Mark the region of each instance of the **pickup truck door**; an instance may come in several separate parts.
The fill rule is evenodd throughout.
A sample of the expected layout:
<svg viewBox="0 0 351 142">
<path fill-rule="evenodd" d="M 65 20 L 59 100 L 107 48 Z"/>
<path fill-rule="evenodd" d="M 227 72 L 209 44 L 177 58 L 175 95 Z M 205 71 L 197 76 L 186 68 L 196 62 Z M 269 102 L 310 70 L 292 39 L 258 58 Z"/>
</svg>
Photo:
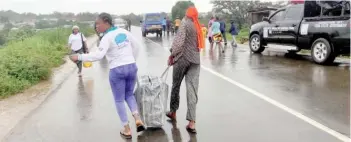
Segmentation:
<svg viewBox="0 0 351 142">
<path fill-rule="evenodd" d="M 279 23 L 279 29 L 281 34 L 280 36 L 280 40 L 282 44 L 292 45 L 296 45 L 297 40 L 299 33 L 299 27 L 302 20 L 303 13 L 304 9 L 304 5 L 302 4 L 295 4 L 297 5 L 292 5 L 286 9 L 286 13 L 284 17 L 284 20 Z"/>
<path fill-rule="evenodd" d="M 266 42 L 271 43 L 280 43 L 280 34 L 281 34 L 278 30 L 280 24 L 284 18 L 285 14 L 285 9 L 281 9 L 277 11 L 271 16 L 270 17 L 268 21 L 269 23 L 269 25 L 263 28 L 263 37 Z"/>
</svg>

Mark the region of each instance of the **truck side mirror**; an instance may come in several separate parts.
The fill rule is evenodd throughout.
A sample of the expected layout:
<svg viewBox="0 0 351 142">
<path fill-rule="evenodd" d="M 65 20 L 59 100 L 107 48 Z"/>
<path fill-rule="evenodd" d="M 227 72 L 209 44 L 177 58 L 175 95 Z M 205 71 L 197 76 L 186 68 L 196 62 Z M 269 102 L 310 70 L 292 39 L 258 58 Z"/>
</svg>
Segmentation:
<svg viewBox="0 0 351 142">
<path fill-rule="evenodd" d="M 268 18 L 269 17 L 263 17 L 262 20 L 268 22 L 270 22 Z"/>
</svg>

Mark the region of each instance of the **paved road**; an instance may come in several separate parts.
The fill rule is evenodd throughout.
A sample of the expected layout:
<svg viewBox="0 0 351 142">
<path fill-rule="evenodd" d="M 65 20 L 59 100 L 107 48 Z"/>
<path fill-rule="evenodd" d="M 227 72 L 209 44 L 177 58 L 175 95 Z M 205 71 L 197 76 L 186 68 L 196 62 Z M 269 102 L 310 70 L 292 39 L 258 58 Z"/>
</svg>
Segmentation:
<svg viewBox="0 0 351 142">
<path fill-rule="evenodd" d="M 197 128 L 199 133 L 195 135 L 188 134 L 185 129 L 186 100 L 185 93 L 185 85 L 182 86 L 181 95 L 181 102 L 177 124 L 168 123 L 160 130 L 149 130 L 136 136 L 134 132 L 133 141 L 145 142 L 190 141 L 211 142 L 215 141 L 272 142 L 338 142 L 350 134 L 349 120 L 350 84 L 349 64 L 339 60 L 334 66 L 321 66 L 311 63 L 307 57 L 296 57 L 292 58 L 284 57 L 279 53 L 269 51 L 259 55 L 251 54 L 245 44 L 236 49 L 227 48 L 225 53 L 221 54 L 216 50 L 212 51 L 206 50 L 202 54 L 202 66 L 200 80 Z M 123 141 L 119 135 L 120 124 L 113 101 L 110 87 L 108 83 L 108 67 L 106 59 L 95 63 L 92 68 L 85 69 L 83 78 L 79 79 L 74 72 L 56 92 L 39 108 L 21 122 L 4 140 L 10 142 L 33 142 L 37 141 L 54 142 L 76 142 L 80 141 L 89 142 L 102 141 L 106 142 Z M 152 36 L 142 39 L 139 27 L 133 27 L 132 32 L 144 41 L 145 45 L 138 60 L 139 74 L 147 74 L 160 75 L 166 67 L 166 59 L 169 54 L 165 49 L 169 48 L 172 37 L 157 38 Z M 171 84 L 170 76 L 167 81 Z"/>
</svg>

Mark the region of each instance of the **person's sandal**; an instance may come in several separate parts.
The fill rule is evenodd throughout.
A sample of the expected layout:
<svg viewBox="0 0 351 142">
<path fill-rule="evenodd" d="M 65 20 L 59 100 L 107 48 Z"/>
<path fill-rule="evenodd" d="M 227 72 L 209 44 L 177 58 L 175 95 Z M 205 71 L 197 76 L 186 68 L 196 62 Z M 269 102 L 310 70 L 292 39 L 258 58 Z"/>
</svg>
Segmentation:
<svg viewBox="0 0 351 142">
<path fill-rule="evenodd" d="M 127 139 L 131 139 L 132 137 L 132 135 L 125 134 L 125 133 L 121 131 L 120 134 L 123 138 Z"/>
<path fill-rule="evenodd" d="M 196 134 L 197 132 L 195 128 L 190 128 L 188 124 L 186 127 L 186 130 L 190 133 Z"/>
<path fill-rule="evenodd" d="M 168 112 L 167 111 L 166 116 L 173 121 L 176 121 L 176 113 L 174 112 Z"/>
<path fill-rule="evenodd" d="M 146 129 L 143 123 L 139 120 L 137 120 L 136 123 L 137 132 L 140 132 L 145 130 Z"/>
</svg>

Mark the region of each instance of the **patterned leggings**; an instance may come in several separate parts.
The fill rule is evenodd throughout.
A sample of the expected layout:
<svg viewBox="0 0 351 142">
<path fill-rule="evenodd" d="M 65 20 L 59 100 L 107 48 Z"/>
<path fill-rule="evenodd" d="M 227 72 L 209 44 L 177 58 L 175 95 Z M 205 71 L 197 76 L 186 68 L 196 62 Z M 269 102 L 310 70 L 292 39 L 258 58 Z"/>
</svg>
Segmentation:
<svg viewBox="0 0 351 142">
<path fill-rule="evenodd" d="M 198 89 L 199 81 L 200 65 L 198 64 L 194 64 L 188 61 L 183 57 L 182 57 L 174 64 L 173 71 L 173 82 L 172 86 L 171 97 L 170 106 L 171 112 L 175 112 L 178 110 L 179 106 L 179 95 L 181 83 L 184 77 L 185 77 L 186 86 L 187 102 L 187 109 L 188 107 L 186 119 L 190 121 L 195 121 L 196 119 L 196 105 L 198 101 Z"/>
</svg>

